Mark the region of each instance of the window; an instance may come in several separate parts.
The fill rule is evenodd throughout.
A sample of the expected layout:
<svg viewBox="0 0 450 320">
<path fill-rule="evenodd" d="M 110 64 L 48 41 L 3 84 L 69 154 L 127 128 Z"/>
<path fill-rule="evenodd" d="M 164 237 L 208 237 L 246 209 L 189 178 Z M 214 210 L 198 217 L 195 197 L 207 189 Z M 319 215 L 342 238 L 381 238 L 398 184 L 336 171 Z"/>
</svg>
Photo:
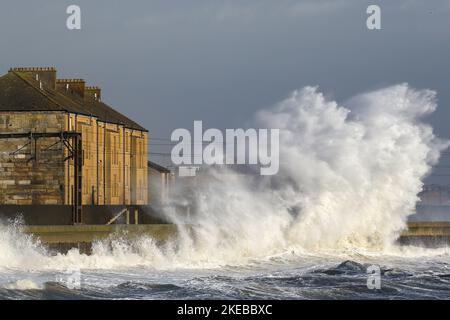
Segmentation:
<svg viewBox="0 0 450 320">
<path fill-rule="evenodd" d="M 83 195 L 87 195 L 88 193 L 88 180 L 86 179 L 87 180 L 83 182 L 85 183 L 82 183 Z M 86 169 L 86 176 L 89 177 L 89 171 L 90 170 Z"/>
<path fill-rule="evenodd" d="M 117 138 L 114 134 L 113 138 L 112 155 L 112 160 L 113 164 L 117 165 L 118 161 L 117 146 Z"/>
<path fill-rule="evenodd" d="M 143 153 L 144 149 L 144 145 L 142 141 L 141 140 L 140 147 L 140 168 L 144 168 L 144 160 L 143 162 L 144 158 Z"/>
<path fill-rule="evenodd" d="M 139 180 L 138 185 L 137 196 L 137 200 L 142 200 L 142 180 Z"/>
<path fill-rule="evenodd" d="M 86 159 L 90 159 L 90 151 L 91 145 L 90 136 L 90 132 L 89 128 L 85 128 L 84 133 L 85 137 L 85 141 Z"/>
<path fill-rule="evenodd" d="M 129 153 L 130 151 L 129 137 L 129 133 L 127 131 L 126 133 L 125 140 L 126 152 Z"/>
<path fill-rule="evenodd" d="M 139 140 L 137 143 L 137 167 L 141 169 L 144 168 L 144 162 L 143 149 L 143 145 L 142 141 Z"/>
<path fill-rule="evenodd" d="M 117 185 L 117 176 L 115 173 L 113 176 L 113 183 L 111 187 L 112 187 L 112 193 L 113 197 L 117 197 L 118 196 L 117 192 L 118 194 Z"/>
<path fill-rule="evenodd" d="M 137 166 L 139 169 L 141 164 L 140 155 L 140 141 L 138 140 L 136 144 L 137 148 L 136 146 L 136 154 Z"/>
</svg>

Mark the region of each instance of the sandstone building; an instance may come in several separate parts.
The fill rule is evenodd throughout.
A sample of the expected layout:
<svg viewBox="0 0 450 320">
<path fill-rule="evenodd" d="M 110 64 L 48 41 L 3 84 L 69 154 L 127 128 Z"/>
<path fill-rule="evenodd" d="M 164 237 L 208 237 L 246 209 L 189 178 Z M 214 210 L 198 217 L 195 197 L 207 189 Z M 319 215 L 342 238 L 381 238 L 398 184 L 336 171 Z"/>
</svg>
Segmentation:
<svg viewBox="0 0 450 320">
<path fill-rule="evenodd" d="M 148 134 L 147 130 L 103 102 L 100 88 L 87 86 L 83 79 L 57 79 L 57 71 L 53 68 L 11 68 L 8 73 L 0 78 L 0 205 L 20 205 L 24 206 L 49 205 L 63 205 L 73 207 L 74 222 L 82 223 L 80 215 L 83 206 L 134 205 L 146 205 L 148 200 L 148 178 L 147 174 L 148 148 Z"/>
</svg>

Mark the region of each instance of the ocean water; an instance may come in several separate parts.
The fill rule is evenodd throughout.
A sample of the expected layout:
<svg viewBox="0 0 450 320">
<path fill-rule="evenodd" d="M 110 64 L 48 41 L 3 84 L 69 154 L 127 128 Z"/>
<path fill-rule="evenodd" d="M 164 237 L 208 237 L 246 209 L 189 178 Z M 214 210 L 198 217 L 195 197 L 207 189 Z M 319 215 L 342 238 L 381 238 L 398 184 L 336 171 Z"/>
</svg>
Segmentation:
<svg viewBox="0 0 450 320">
<path fill-rule="evenodd" d="M 204 267 L 199 264 L 183 267 L 170 265 L 154 267 L 152 261 L 142 261 L 133 267 L 131 261 L 136 261 L 136 256 L 129 253 L 129 263 L 111 268 L 101 264 L 102 257 L 80 255 L 74 251 L 63 257 L 53 256 L 47 261 L 61 264 L 57 268 L 53 266 L 29 268 L 0 268 L 0 299 L 7 299 L 450 299 L 450 248 L 428 249 L 408 247 L 400 250 L 397 255 L 365 254 L 298 254 L 294 252 L 287 252 L 279 255 L 248 261 L 242 264 L 209 266 L 207 261 Z M 380 289 L 369 289 L 367 285 L 368 278 L 367 267 L 375 264 L 381 268 Z M 87 268 L 87 265 L 100 264 L 95 268 Z"/>
<path fill-rule="evenodd" d="M 306 87 L 295 92 L 272 108 L 259 112 L 250 122 L 254 128 L 276 128 L 280 130 L 279 157 L 279 172 L 273 176 L 237 173 L 230 169 L 210 170 L 202 176 L 201 182 L 188 192 L 175 183 L 171 189 L 175 204 L 192 206 L 191 214 L 181 214 L 169 206 L 160 213 L 179 226 L 178 238 L 161 245 L 148 238 L 131 241 L 124 237 L 96 243 L 90 256 L 72 250 L 65 254 L 51 253 L 34 238 L 21 234 L 17 223 L 0 223 L 0 298 L 63 299 L 99 298 L 136 299 L 367 299 L 447 299 L 450 295 L 449 248 L 438 249 L 398 246 L 395 241 L 414 212 L 425 177 L 431 172 L 441 153 L 450 143 L 434 135 L 433 130 L 423 119 L 437 108 L 437 93 L 429 89 L 419 90 L 400 84 L 358 95 L 341 104 L 328 98 L 315 87 Z M 368 289 L 368 271 L 369 266 L 379 266 L 381 289 Z"/>
</svg>

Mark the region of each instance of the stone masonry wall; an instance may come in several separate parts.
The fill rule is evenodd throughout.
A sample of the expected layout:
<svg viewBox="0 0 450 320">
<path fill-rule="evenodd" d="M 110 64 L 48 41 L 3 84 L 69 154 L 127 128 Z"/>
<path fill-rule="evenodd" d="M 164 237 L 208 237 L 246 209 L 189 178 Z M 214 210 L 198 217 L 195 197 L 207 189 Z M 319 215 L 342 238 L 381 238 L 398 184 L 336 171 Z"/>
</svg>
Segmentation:
<svg viewBox="0 0 450 320">
<path fill-rule="evenodd" d="M 12 204 L 17 205 L 64 204 L 64 150 L 62 144 L 58 143 L 51 147 L 60 138 L 41 138 L 37 140 L 36 151 L 34 141 L 27 138 L 19 139 L 0 139 L 0 205 Z M 64 128 L 64 113 L 60 112 L 0 112 L 0 133 L 52 132 L 61 132 Z"/>
</svg>

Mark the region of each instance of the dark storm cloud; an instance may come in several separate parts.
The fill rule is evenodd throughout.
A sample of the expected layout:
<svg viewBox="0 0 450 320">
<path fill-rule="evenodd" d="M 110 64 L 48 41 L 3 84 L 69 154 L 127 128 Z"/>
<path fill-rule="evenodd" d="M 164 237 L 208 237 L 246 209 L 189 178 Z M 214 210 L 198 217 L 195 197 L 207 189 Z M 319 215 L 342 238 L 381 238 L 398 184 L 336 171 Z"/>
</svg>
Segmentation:
<svg viewBox="0 0 450 320">
<path fill-rule="evenodd" d="M 382 31 L 369 31 L 366 27 L 366 8 L 371 2 L 357 0 L 327 1 L 256 1 L 194 1 L 190 0 L 166 1 L 27 1 L 8 0 L 1 3 L 0 20 L 1 57 L 0 68 L 3 74 L 10 66 L 53 65 L 59 69 L 62 77 L 82 77 L 103 88 L 105 101 L 113 105 L 148 128 L 154 137 L 168 137 L 174 128 L 192 126 L 193 119 L 203 120 L 206 126 L 222 128 L 239 126 L 257 110 L 269 106 L 282 99 L 291 91 L 305 85 L 319 85 L 323 91 L 341 101 L 361 91 L 401 82 L 407 82 L 416 87 L 438 90 L 439 110 L 430 119 L 440 136 L 450 137 L 450 95 L 449 91 L 450 57 L 450 1 L 376 1 L 382 8 Z M 68 31 L 65 26 L 65 9 L 70 4 L 78 4 L 82 10 L 82 31 Z"/>
</svg>

